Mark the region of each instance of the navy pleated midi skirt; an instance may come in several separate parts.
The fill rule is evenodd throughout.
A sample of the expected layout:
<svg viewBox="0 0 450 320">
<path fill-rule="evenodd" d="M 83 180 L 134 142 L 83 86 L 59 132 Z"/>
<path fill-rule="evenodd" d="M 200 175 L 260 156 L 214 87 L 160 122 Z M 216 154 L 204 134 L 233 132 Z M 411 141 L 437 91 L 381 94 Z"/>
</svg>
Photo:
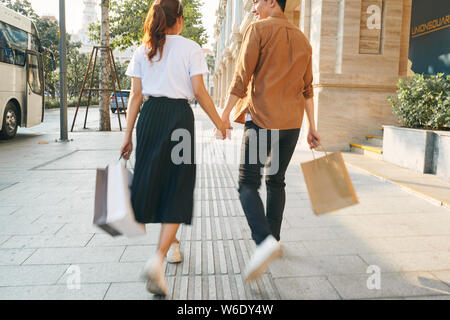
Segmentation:
<svg viewBox="0 0 450 320">
<path fill-rule="evenodd" d="M 135 165 L 131 199 L 136 219 L 139 223 L 158 223 L 191 224 L 193 211 L 193 200 L 196 174 L 195 153 L 194 114 L 187 100 L 162 97 L 151 97 L 143 105 L 136 128 L 137 132 L 136 161 Z M 180 159 L 184 160 L 180 164 Z"/>
</svg>

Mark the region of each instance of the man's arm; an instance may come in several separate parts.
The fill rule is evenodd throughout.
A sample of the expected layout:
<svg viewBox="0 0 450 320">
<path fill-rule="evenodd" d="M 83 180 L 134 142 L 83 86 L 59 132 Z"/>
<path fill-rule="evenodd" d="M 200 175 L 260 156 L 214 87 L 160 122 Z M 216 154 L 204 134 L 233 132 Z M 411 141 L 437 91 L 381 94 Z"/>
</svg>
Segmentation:
<svg viewBox="0 0 450 320">
<path fill-rule="evenodd" d="M 260 45 L 261 39 L 256 27 L 252 24 L 246 32 L 241 49 L 233 80 L 231 84 L 228 97 L 226 103 L 226 107 L 222 116 L 222 121 L 229 123 L 229 118 L 231 113 L 237 102 L 241 99 L 246 97 L 249 83 L 252 77 L 258 62 L 260 51 Z"/>
<path fill-rule="evenodd" d="M 321 139 L 316 129 L 315 121 L 314 102 L 314 98 L 310 98 L 306 100 L 305 109 L 308 118 L 309 126 L 309 130 L 308 134 L 307 141 L 311 149 L 317 148 L 321 143 Z"/>
<path fill-rule="evenodd" d="M 305 104 L 305 110 L 308 118 L 309 126 L 309 130 L 307 140 L 309 145 L 311 149 L 317 148 L 321 143 L 321 139 L 316 129 L 315 119 L 314 104 L 313 74 L 312 69 L 312 57 L 311 57 L 308 64 L 304 78 L 304 83 L 305 87 L 303 93 L 306 101 Z"/>
</svg>

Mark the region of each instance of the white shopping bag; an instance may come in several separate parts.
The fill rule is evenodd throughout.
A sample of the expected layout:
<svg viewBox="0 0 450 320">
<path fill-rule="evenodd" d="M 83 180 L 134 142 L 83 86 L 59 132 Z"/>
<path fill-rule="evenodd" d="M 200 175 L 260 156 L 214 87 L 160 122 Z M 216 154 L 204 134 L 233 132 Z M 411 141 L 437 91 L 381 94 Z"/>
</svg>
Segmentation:
<svg viewBox="0 0 450 320">
<path fill-rule="evenodd" d="M 124 235 L 131 237 L 146 235 L 145 225 L 137 222 L 134 213 L 131 203 L 131 196 L 130 191 L 133 175 L 131 171 L 126 169 L 124 165 L 119 162 L 109 166 L 105 169 L 97 169 L 96 204 L 95 209 L 94 224 L 98 226 L 113 236 Z"/>
</svg>

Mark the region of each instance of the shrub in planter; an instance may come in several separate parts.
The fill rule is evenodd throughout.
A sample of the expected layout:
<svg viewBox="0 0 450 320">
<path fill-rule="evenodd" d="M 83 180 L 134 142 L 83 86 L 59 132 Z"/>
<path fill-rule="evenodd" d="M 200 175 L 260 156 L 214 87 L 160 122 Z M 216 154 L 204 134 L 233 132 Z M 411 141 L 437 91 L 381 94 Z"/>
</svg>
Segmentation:
<svg viewBox="0 0 450 320">
<path fill-rule="evenodd" d="M 405 126 L 411 128 L 419 128 L 437 130 L 450 130 L 450 78 L 446 78 L 443 74 L 431 75 L 433 76 L 423 75 L 417 75 L 408 80 L 400 79 L 398 83 L 397 97 L 389 97 L 394 113 L 398 116 L 401 123 Z"/>
</svg>

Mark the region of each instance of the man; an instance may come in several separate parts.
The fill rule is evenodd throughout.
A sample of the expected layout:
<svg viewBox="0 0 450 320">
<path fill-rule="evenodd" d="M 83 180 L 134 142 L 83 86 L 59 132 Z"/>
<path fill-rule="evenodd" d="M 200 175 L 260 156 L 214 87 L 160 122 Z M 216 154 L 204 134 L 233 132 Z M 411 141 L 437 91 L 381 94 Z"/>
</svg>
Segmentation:
<svg viewBox="0 0 450 320">
<path fill-rule="evenodd" d="M 264 273 L 269 263 L 281 255 L 280 232 L 286 199 L 285 190 L 285 174 L 297 143 L 305 110 L 309 120 L 308 142 L 311 149 L 318 147 L 321 141 L 315 127 L 314 117 L 312 61 L 312 49 L 306 38 L 298 28 L 289 22 L 284 14 L 286 0 L 253 0 L 253 13 L 258 19 L 250 26 L 245 34 L 240 54 L 222 118 L 225 125 L 230 128 L 230 118 L 231 112 L 237 104 L 233 120 L 245 124 L 245 132 L 243 141 L 239 180 L 239 191 L 241 203 L 257 246 L 245 272 L 246 281 L 254 280 Z M 261 186 L 262 170 L 269 165 L 273 170 L 265 177 L 267 189 L 266 215 L 258 190 Z"/>
</svg>

